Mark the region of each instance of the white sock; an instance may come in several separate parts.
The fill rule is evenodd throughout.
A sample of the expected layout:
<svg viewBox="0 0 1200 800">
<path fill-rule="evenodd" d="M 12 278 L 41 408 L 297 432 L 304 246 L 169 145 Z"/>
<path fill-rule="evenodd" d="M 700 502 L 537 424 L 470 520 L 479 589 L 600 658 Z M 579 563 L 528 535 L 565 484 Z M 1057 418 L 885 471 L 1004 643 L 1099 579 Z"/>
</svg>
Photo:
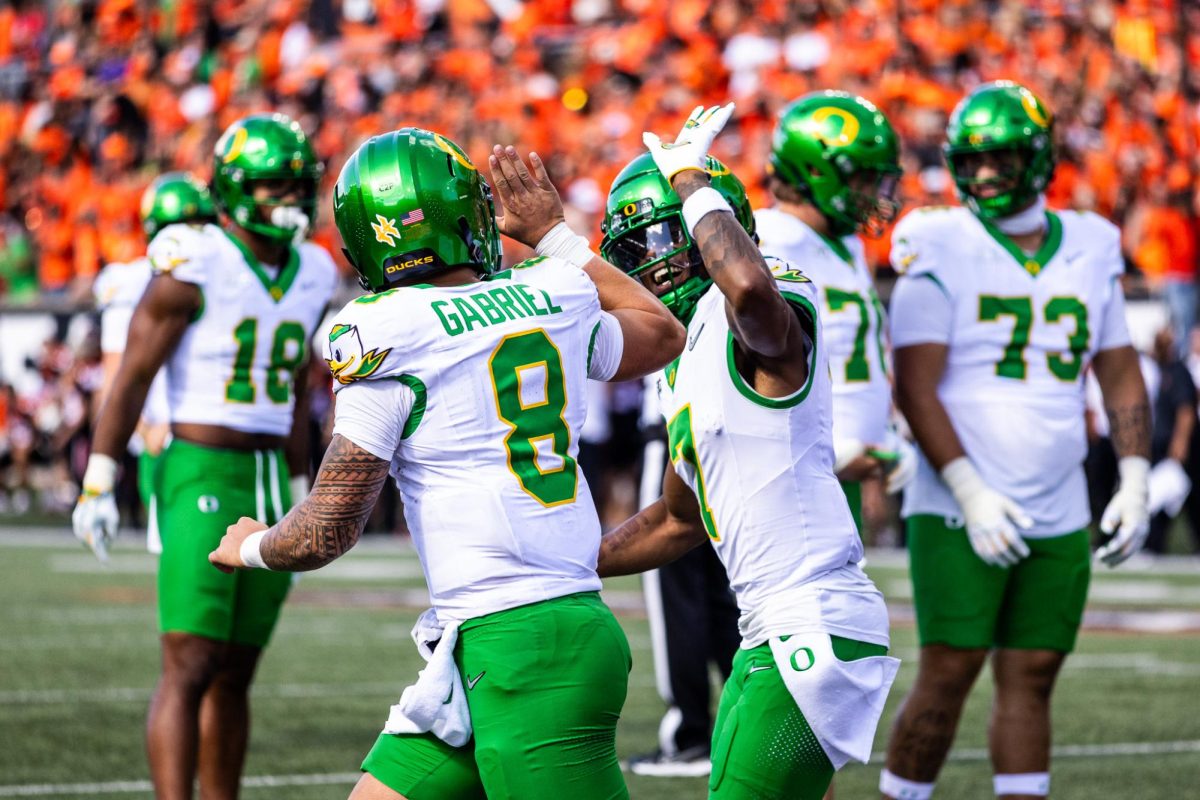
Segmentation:
<svg viewBox="0 0 1200 800">
<path fill-rule="evenodd" d="M 882 793 L 896 800 L 930 800 L 934 789 L 934 782 L 924 783 L 916 782 L 901 778 L 885 768 L 881 773 L 879 787 Z"/>
<path fill-rule="evenodd" d="M 1050 781 L 1050 776 L 1048 772 L 1038 773 L 1006 774 L 997 774 L 993 776 L 994 792 L 997 797 L 1009 795 L 1028 795 L 1045 797 L 1049 795 Z"/>
</svg>

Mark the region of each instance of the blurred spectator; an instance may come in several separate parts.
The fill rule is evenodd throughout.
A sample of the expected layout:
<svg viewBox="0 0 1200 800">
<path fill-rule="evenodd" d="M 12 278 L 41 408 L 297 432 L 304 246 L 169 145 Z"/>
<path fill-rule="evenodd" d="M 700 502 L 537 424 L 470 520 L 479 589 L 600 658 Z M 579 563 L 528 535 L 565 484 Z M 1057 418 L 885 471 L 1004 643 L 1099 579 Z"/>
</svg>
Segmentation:
<svg viewBox="0 0 1200 800">
<path fill-rule="evenodd" d="M 598 206 L 614 173 L 641 149 L 642 130 L 672 130 L 693 105 L 736 98 L 739 112 L 716 152 L 749 184 L 752 200 L 761 202 L 766 147 L 774 111 L 794 97 L 820 87 L 863 93 L 886 110 L 906 143 L 904 192 L 910 206 L 953 200 L 938 149 L 947 112 L 978 81 L 1011 76 L 1031 86 L 1056 110 L 1062 163 L 1050 192 L 1052 205 L 1091 207 L 1119 221 L 1135 213 L 1143 223 L 1129 243 L 1141 267 L 1167 282 L 1180 310 L 1193 304 L 1182 287 L 1195 259 L 1181 242 L 1190 238 L 1193 212 L 1175 200 L 1193 184 L 1200 80 L 1191 67 L 1200 59 L 1200 6 L 1178 0 L 1099 0 L 1095 2 L 924 0 L 680 0 L 669 5 L 630 0 L 185 0 L 162 4 L 114 0 L 48 3 L 18 0 L 0 7 L 0 214 L 0 270 L 9 296 L 27 296 L 30 247 L 43 293 L 73 298 L 102 264 L 141 250 L 135 198 L 156 172 L 186 168 L 205 175 L 216 133 L 236 116 L 273 107 L 302 121 L 327 163 L 322 209 L 345 155 L 370 133 L 415 124 L 449 133 L 479 161 L 493 142 L 518 141 L 541 152 L 579 221 L 597 234 Z M 324 214 L 316 238 L 338 250 L 329 214 Z M 887 236 L 870 247 L 875 263 L 886 264 Z"/>
<path fill-rule="evenodd" d="M 1151 463 L 1157 465 L 1166 460 L 1182 465 L 1188 462 L 1190 444 L 1196 423 L 1197 393 L 1191 373 L 1179 358 L 1172 327 L 1160 330 L 1155 338 L 1152 355 L 1154 369 L 1142 371 L 1154 373 L 1147 376 L 1147 387 L 1151 402 L 1153 426 L 1151 453 Z M 1145 551 L 1161 555 L 1166 552 L 1167 534 L 1173 516 L 1160 511 L 1152 517 L 1150 533 L 1146 541 Z"/>
</svg>

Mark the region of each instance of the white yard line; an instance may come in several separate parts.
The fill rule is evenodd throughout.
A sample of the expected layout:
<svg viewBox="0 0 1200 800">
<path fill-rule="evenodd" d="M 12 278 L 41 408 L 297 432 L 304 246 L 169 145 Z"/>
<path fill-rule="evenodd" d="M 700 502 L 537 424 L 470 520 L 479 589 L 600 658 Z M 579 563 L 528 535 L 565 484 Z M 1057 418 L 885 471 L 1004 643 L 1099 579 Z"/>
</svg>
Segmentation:
<svg viewBox="0 0 1200 800">
<path fill-rule="evenodd" d="M 1200 740 L 1177 740 L 1179 741 L 1137 742 L 1056 746 L 1052 752 L 1055 759 L 1093 758 L 1200 753 Z M 72 784 L 24 784 L 0 786 L 0 797 L 28 797 L 64 794 L 87 795 L 147 793 L 153 790 L 149 781 L 134 780 Z M 360 773 L 327 773 L 260 776 L 243 777 L 242 785 L 244 789 L 351 784 L 358 780 Z M 988 750 L 980 748 L 951 751 L 949 760 L 957 762 L 975 762 L 989 760 Z M 883 754 L 876 754 L 871 763 L 881 763 Z"/>
</svg>

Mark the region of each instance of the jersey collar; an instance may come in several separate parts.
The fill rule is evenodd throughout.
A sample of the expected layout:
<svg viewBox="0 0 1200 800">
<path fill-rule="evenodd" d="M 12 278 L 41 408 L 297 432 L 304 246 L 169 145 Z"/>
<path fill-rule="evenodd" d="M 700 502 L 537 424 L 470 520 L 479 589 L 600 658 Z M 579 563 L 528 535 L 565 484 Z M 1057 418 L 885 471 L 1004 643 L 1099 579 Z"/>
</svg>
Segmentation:
<svg viewBox="0 0 1200 800">
<path fill-rule="evenodd" d="M 1046 215 L 1047 225 L 1046 236 L 1037 252 L 1031 256 L 1027 254 L 1017 246 L 1013 240 L 988 221 L 978 217 L 976 218 L 992 238 L 1005 249 L 1029 275 L 1036 278 L 1057 253 L 1062 241 L 1062 223 L 1057 214 L 1047 210 Z"/>
<path fill-rule="evenodd" d="M 240 250 L 246 263 L 261 283 L 264 289 L 274 302 L 278 303 L 287 292 L 298 274 L 300 262 L 298 251 L 294 246 L 289 246 L 287 263 L 279 270 L 276 276 L 272 279 L 255 255 L 249 250 L 245 244 L 226 230 L 222 229 L 222 233 Z"/>
<path fill-rule="evenodd" d="M 854 264 L 854 259 L 850 250 L 844 242 L 840 238 L 825 235 L 814 229 L 813 232 L 817 234 L 824 243 L 843 261 L 852 268 Z"/>
</svg>

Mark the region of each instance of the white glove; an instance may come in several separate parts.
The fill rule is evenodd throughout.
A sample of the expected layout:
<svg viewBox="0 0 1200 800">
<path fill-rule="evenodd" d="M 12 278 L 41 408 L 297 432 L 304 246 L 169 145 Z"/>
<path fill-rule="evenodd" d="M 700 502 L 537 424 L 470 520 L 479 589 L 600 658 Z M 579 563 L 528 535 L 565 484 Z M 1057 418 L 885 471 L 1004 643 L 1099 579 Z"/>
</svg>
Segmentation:
<svg viewBox="0 0 1200 800">
<path fill-rule="evenodd" d="M 948 463 L 941 471 L 941 476 L 953 494 L 963 511 L 970 543 L 978 556 L 987 563 L 1001 567 L 1011 566 L 1030 554 L 1029 548 L 1015 528 L 1029 528 L 1034 522 L 1016 503 L 988 487 L 967 457 L 963 456 Z"/>
<path fill-rule="evenodd" d="M 1096 552 L 1096 558 L 1111 567 L 1118 565 L 1142 547 L 1149 532 L 1148 491 L 1148 479 L 1150 467 L 1148 460 L 1137 456 L 1127 456 L 1120 459 L 1118 466 L 1120 478 L 1119 488 L 1110 501 L 1101 518 L 1100 529 L 1104 534 L 1116 534 Z"/>
<path fill-rule="evenodd" d="M 90 547 L 101 562 L 108 561 L 108 546 L 118 533 L 119 515 L 113 491 L 117 472 L 117 463 L 111 458 L 101 454 L 92 454 L 89 459 L 83 480 L 83 487 L 72 517 L 73 530 L 77 538 Z"/>
<path fill-rule="evenodd" d="M 704 171 L 709 148 L 730 117 L 735 105 L 731 103 L 723 107 L 716 106 L 706 109 L 701 105 L 695 108 L 674 143 L 663 143 L 657 135 L 649 132 L 643 132 L 643 141 L 661 172 L 669 182 L 679 172 L 691 169 Z"/>
<path fill-rule="evenodd" d="M 835 439 L 833 443 L 834 455 L 834 461 L 833 470 L 835 475 L 839 473 L 857 458 L 866 452 L 866 444 L 856 439 Z"/>
<path fill-rule="evenodd" d="M 886 493 L 895 495 L 909 485 L 917 474 L 918 461 L 916 448 L 893 428 L 889 428 L 886 443 L 889 449 L 896 453 L 898 457 L 886 474 Z"/>
<path fill-rule="evenodd" d="M 1154 465 L 1149 474 L 1148 481 L 1148 513 L 1152 516 L 1161 511 L 1173 517 L 1179 514 L 1192 488 L 1192 483 L 1180 462 L 1174 459 L 1166 458 Z"/>
</svg>

